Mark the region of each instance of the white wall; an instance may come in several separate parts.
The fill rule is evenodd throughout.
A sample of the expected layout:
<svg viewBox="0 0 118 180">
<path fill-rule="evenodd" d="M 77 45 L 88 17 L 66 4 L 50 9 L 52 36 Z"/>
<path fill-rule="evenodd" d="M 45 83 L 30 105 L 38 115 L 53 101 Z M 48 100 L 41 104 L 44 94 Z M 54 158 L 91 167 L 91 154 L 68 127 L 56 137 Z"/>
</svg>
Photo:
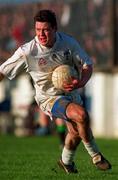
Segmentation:
<svg viewBox="0 0 118 180">
<path fill-rule="evenodd" d="M 91 113 L 90 111 L 92 122 L 92 128 L 95 136 L 102 137 L 118 137 L 118 75 L 108 74 L 109 73 L 104 73 L 96 72 L 98 73 L 94 73 L 91 79 L 88 83 L 86 87 L 86 93 L 87 91 L 89 92 L 89 96 L 91 96 Z M 117 95 L 117 99 L 116 97 Z"/>
<path fill-rule="evenodd" d="M 113 94 L 112 92 L 113 102 L 112 106 L 113 110 L 112 108 L 113 113 L 112 111 L 113 120 L 112 118 L 113 124 L 113 133 L 115 137 L 118 137 L 118 73 L 116 74 L 114 74 L 113 79 Z"/>
</svg>

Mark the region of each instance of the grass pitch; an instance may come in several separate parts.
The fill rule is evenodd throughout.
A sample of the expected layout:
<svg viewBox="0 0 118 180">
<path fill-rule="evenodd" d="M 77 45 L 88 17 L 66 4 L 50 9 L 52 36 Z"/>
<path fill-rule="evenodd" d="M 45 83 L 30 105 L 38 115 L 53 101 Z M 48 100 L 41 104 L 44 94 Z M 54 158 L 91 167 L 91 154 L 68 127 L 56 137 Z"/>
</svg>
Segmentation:
<svg viewBox="0 0 118 180">
<path fill-rule="evenodd" d="M 84 148 L 81 143 L 76 154 L 76 159 L 75 161 L 79 171 L 79 173 L 77 174 L 66 175 L 57 165 L 57 161 L 60 157 L 61 151 L 59 148 L 59 142 L 58 137 L 54 136 L 38 137 L 31 137 L 19 138 L 12 136 L 0 136 L 0 180 L 76 180 L 113 180 L 118 180 L 118 152 L 117 154 L 118 146 L 118 140 L 112 139 L 97 139 L 97 142 L 101 150 L 111 163 L 113 167 L 112 169 L 106 172 L 98 170 L 93 165 L 89 156 Z"/>
</svg>

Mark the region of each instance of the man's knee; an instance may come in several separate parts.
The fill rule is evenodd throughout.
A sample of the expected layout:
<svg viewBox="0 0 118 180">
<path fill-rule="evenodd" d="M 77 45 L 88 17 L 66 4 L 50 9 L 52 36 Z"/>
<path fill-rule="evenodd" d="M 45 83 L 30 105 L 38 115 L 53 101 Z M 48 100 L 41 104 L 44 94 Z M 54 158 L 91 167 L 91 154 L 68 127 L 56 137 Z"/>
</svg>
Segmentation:
<svg viewBox="0 0 118 180">
<path fill-rule="evenodd" d="M 89 116 L 87 112 L 82 106 L 72 103 L 70 104 L 69 104 L 67 108 L 66 113 L 69 119 L 73 120 L 74 122 L 84 124 L 82 123 L 87 123 L 89 120 Z"/>
</svg>

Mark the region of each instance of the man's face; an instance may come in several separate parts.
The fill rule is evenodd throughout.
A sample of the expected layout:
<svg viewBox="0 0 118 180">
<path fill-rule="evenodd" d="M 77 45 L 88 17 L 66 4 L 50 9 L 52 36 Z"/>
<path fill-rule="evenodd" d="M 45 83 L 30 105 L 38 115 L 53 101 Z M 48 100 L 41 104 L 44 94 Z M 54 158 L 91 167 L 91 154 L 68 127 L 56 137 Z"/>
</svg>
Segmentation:
<svg viewBox="0 0 118 180">
<path fill-rule="evenodd" d="M 51 27 L 50 23 L 46 22 L 40 22 L 36 21 L 35 26 L 35 31 L 41 45 L 48 47 L 52 47 L 55 41 L 55 35 L 56 29 Z"/>
</svg>

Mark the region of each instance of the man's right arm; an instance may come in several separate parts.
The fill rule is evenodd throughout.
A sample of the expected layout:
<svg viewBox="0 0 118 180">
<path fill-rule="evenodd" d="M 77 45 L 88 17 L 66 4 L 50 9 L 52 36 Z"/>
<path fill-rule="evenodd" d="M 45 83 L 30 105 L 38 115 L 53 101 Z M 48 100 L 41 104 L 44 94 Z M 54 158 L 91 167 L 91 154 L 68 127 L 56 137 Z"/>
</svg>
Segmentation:
<svg viewBox="0 0 118 180">
<path fill-rule="evenodd" d="M 0 81 L 2 81 L 3 80 L 5 76 L 0 72 Z"/>
</svg>

